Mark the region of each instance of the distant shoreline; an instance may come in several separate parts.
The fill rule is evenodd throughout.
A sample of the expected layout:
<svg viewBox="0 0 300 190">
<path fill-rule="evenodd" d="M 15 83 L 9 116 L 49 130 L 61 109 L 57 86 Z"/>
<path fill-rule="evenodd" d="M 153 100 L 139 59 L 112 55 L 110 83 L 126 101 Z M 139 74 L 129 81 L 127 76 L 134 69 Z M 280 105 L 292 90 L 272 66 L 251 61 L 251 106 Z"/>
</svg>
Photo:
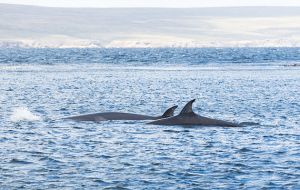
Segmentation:
<svg viewBox="0 0 300 190">
<path fill-rule="evenodd" d="M 91 8 L 55 8 L 6 4 L 0 4 L 0 47 L 58 48 L 171 48 L 177 48 L 236 47 L 300 47 L 300 7 L 221 7 L 199 8 Z"/>
<path fill-rule="evenodd" d="M 242 47 L 232 47 L 228 46 L 220 47 L 211 47 L 207 46 L 209 47 L 66 47 L 68 48 L 64 47 L 0 47 L 0 49 L 19 49 L 24 50 L 37 49 L 53 49 L 57 50 L 61 49 L 62 50 L 67 49 L 65 50 L 72 49 L 129 49 L 127 50 L 134 49 L 158 49 L 300 49 L 300 46 L 274 46 L 256 47 L 252 46 L 246 47 L 248 46 Z"/>
</svg>

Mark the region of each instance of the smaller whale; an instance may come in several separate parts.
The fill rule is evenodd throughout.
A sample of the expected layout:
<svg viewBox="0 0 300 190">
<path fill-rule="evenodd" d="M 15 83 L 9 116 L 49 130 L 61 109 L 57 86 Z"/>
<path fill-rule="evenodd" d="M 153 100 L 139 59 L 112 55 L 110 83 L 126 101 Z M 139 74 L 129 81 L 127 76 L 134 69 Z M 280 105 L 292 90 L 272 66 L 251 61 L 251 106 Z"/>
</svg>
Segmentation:
<svg viewBox="0 0 300 190">
<path fill-rule="evenodd" d="M 195 99 L 193 99 L 185 105 L 180 114 L 175 116 L 156 120 L 146 124 L 163 125 L 190 125 L 209 126 L 213 126 L 232 127 L 240 127 L 241 125 L 234 123 L 221 120 L 213 119 L 206 117 L 201 116 L 193 112 L 192 105 L 194 103 Z"/>
<path fill-rule="evenodd" d="M 132 113 L 116 112 L 108 112 L 98 113 L 83 115 L 75 116 L 64 118 L 62 119 L 69 119 L 77 121 L 92 121 L 97 122 L 111 120 L 155 120 L 170 117 L 174 115 L 174 113 L 175 109 L 179 106 L 173 106 L 165 111 L 163 115 L 159 116 L 152 116 L 137 114 Z"/>
</svg>

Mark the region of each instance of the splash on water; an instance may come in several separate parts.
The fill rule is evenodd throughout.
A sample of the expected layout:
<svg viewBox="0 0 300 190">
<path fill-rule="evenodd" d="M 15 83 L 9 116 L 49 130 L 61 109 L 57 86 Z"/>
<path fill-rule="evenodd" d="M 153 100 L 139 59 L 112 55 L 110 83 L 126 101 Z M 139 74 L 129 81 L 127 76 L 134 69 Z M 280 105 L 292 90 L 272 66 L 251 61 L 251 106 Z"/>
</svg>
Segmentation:
<svg viewBox="0 0 300 190">
<path fill-rule="evenodd" d="M 36 121 L 41 119 L 40 117 L 34 114 L 27 109 L 29 108 L 23 107 L 16 107 L 18 108 L 14 108 L 10 117 L 10 120 L 14 122 L 23 121 Z"/>
</svg>

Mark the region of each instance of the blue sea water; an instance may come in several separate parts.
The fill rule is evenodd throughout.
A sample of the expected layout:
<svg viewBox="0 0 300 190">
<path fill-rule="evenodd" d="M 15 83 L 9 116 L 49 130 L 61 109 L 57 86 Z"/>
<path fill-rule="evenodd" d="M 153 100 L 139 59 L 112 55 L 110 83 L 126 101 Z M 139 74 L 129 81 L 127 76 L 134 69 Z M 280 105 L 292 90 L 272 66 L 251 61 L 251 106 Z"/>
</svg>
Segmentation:
<svg viewBox="0 0 300 190">
<path fill-rule="evenodd" d="M 186 189 L 300 189 L 300 66 L 300 48 L 225 48 L 175 49 L 0 49 L 0 189 Z M 178 113 L 184 104 L 195 97 L 194 111 L 202 115 L 230 121 L 260 123 L 240 128 L 165 126 L 146 125 L 144 121 L 108 121 L 99 123 L 66 121 L 59 118 L 80 114 L 110 111 L 121 111 L 154 115 L 160 115 L 169 107 L 179 104 Z"/>
</svg>

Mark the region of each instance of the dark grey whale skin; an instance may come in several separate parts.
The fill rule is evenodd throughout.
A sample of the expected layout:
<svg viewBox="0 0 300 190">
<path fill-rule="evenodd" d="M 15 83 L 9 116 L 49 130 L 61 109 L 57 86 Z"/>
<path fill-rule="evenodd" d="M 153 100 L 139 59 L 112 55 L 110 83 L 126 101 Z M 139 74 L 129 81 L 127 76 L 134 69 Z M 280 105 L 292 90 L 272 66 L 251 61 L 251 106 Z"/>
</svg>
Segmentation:
<svg viewBox="0 0 300 190">
<path fill-rule="evenodd" d="M 205 126 L 211 126 L 230 127 L 241 127 L 241 125 L 239 124 L 221 120 L 208 118 L 209 117 L 204 117 L 197 114 L 193 112 L 192 107 L 193 102 L 194 104 L 195 99 L 194 99 L 187 103 L 180 113 L 181 114 L 172 117 L 159 119 L 146 124 L 161 125 L 186 125 Z"/>
<path fill-rule="evenodd" d="M 151 116 L 139 114 L 130 113 L 118 112 L 107 112 L 90 114 L 75 116 L 64 118 L 62 119 L 68 119 L 76 121 L 92 121 L 97 122 L 111 120 L 153 120 L 170 117 L 174 115 L 174 113 L 175 109 L 179 106 L 174 106 L 165 111 L 163 115 L 155 117 L 156 116 Z"/>
</svg>

